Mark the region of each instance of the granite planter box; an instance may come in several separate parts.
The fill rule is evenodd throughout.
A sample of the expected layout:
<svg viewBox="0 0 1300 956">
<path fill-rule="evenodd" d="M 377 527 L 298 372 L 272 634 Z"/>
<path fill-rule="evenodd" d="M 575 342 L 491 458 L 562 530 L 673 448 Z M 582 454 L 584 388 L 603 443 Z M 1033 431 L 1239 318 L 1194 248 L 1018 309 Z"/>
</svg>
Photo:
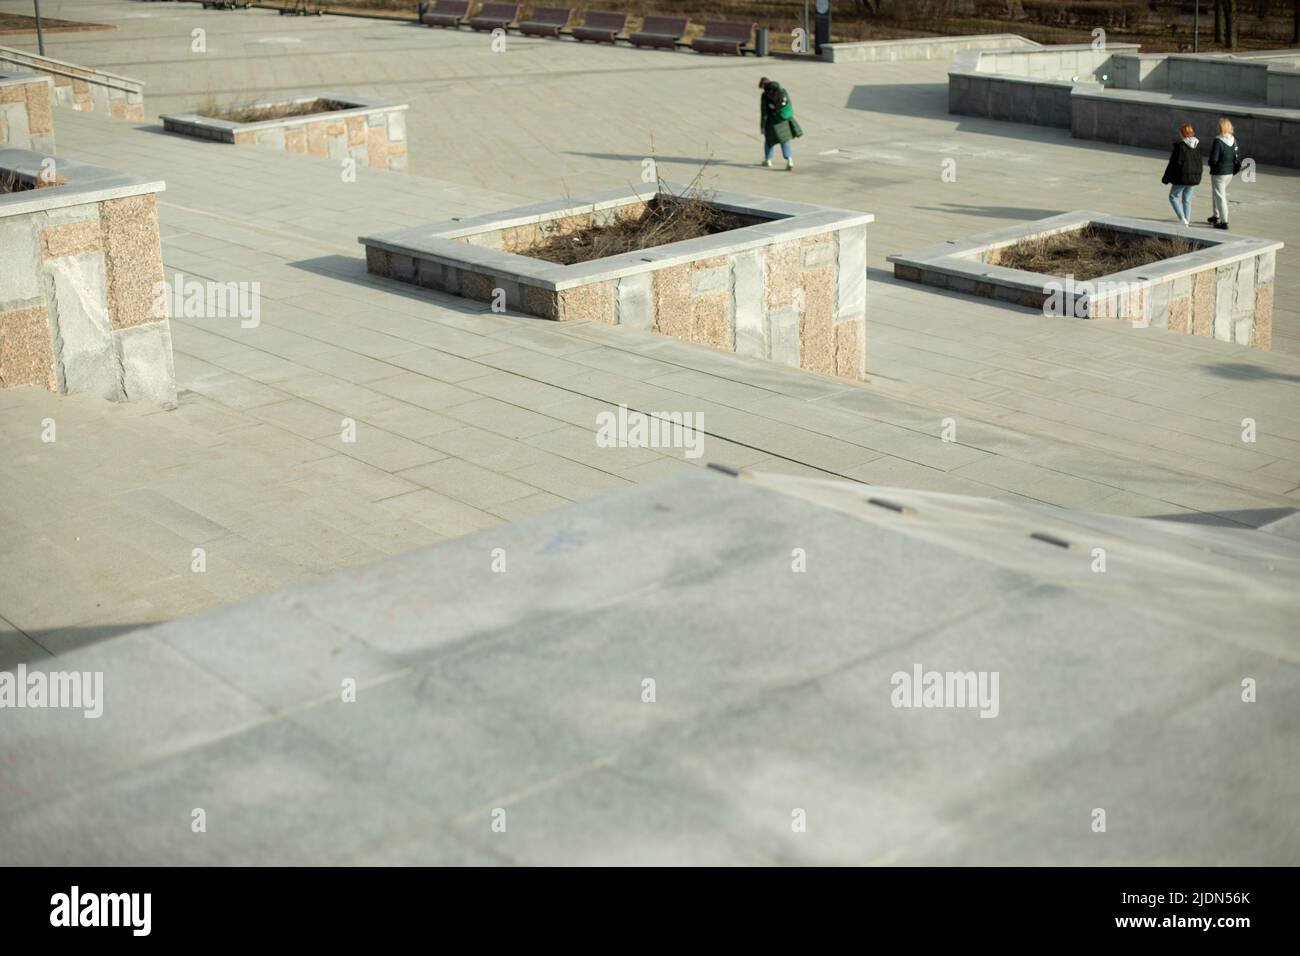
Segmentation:
<svg viewBox="0 0 1300 956">
<path fill-rule="evenodd" d="M 1030 223 L 937 244 L 917 251 L 889 256 L 897 278 L 1041 309 L 1045 314 L 1124 320 L 1137 327 L 1155 327 L 1266 350 L 1271 348 L 1275 258 L 1284 243 L 1209 229 L 1192 228 L 1078 210 Z M 1085 282 L 998 266 L 998 252 L 1024 239 L 1078 230 L 1091 224 L 1119 232 L 1187 239 L 1202 245 L 1198 250 Z"/>
<path fill-rule="evenodd" d="M 61 158 L 55 165 L 57 184 L 0 193 L 0 387 L 35 385 L 61 393 L 85 393 L 112 400 L 137 400 L 169 405 L 176 400 L 169 322 L 158 314 L 156 297 L 164 277 L 154 196 L 165 184 Z M 34 151 L 0 148 L 0 176 L 14 176 L 23 186 L 36 186 L 51 157 Z"/>
<path fill-rule="evenodd" d="M 51 80 L 47 76 L 20 72 L 0 72 L 0 145 L 52 154 L 55 148 L 54 139 Z"/>
<path fill-rule="evenodd" d="M 658 195 L 654 185 L 603 192 L 583 198 L 536 204 L 485 215 L 361 237 L 370 272 L 553 320 L 586 320 L 653 330 L 676 338 L 819 372 L 861 380 L 865 374 L 866 225 L 875 219 L 870 214 L 726 192 L 712 194 L 713 205 L 753 223 L 717 234 L 571 265 L 560 265 L 518 254 L 544 233 L 604 223 L 639 212 Z"/>
<path fill-rule="evenodd" d="M 359 165 L 384 170 L 400 171 L 407 169 L 406 104 L 372 103 L 328 92 L 257 105 L 271 106 L 327 100 L 345 104 L 346 108 L 283 118 L 244 123 L 202 116 L 195 113 L 169 114 L 160 117 L 166 131 L 238 145 L 254 145 L 275 150 L 341 160 L 351 158 Z"/>
</svg>

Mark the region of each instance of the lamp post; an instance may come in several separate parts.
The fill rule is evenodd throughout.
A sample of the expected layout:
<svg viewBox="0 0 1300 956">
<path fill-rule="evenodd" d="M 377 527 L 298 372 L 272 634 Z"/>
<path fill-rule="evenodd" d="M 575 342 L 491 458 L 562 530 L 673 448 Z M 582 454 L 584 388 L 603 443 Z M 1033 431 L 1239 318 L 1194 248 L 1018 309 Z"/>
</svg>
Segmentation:
<svg viewBox="0 0 1300 956">
<path fill-rule="evenodd" d="M 36 28 L 38 43 L 38 51 L 41 56 L 45 55 L 43 36 L 41 25 L 40 4 L 39 0 L 34 0 Z"/>
</svg>

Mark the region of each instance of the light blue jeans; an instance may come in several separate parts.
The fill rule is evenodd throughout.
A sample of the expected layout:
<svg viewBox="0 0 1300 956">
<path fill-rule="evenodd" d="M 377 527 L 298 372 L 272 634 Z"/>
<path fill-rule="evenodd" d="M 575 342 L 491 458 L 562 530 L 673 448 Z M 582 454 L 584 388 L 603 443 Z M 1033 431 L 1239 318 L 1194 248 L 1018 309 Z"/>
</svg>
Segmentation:
<svg viewBox="0 0 1300 956">
<path fill-rule="evenodd" d="M 1176 215 L 1184 222 L 1191 222 L 1191 209 L 1194 186 L 1173 185 L 1170 190 L 1169 201 Z"/>
<path fill-rule="evenodd" d="M 779 143 L 784 158 L 788 160 L 792 158 L 792 150 L 791 141 Z M 772 146 L 767 148 L 766 155 L 766 160 L 770 161 L 773 157 L 777 144 L 773 144 Z"/>
</svg>

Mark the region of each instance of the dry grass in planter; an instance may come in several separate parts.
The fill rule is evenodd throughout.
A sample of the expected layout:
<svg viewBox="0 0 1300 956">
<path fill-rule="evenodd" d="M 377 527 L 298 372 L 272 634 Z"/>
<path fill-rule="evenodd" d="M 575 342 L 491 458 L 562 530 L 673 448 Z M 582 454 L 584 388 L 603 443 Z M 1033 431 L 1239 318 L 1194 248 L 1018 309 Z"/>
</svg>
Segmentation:
<svg viewBox="0 0 1300 956">
<path fill-rule="evenodd" d="M 1082 229 L 1025 239 L 1003 248 L 990 251 L 985 260 L 989 264 L 1007 268 L 1057 276 L 1073 275 L 1076 280 L 1085 281 L 1139 267 L 1202 249 L 1204 244 L 1188 239 L 1128 233 L 1091 225 Z"/>
<path fill-rule="evenodd" d="M 194 110 L 196 115 L 238 123 L 252 123 L 348 109 L 349 105 L 338 101 L 320 98 L 307 101 L 272 104 L 250 104 L 221 106 L 212 101 L 208 101 Z"/>
<path fill-rule="evenodd" d="M 679 195 L 664 192 L 648 202 L 638 215 L 606 224 L 571 228 L 572 220 L 558 220 L 549 225 L 553 232 L 535 244 L 521 251 L 523 255 L 565 265 L 585 262 L 715 234 L 747 226 L 761 220 L 720 209 L 711 202 L 711 194 L 693 187 Z"/>
<path fill-rule="evenodd" d="M 0 195 L 20 192 L 34 189 L 51 188 L 63 185 L 63 180 L 57 177 L 52 181 L 47 181 L 37 177 L 20 176 L 11 170 L 2 170 L 0 174 Z"/>
</svg>

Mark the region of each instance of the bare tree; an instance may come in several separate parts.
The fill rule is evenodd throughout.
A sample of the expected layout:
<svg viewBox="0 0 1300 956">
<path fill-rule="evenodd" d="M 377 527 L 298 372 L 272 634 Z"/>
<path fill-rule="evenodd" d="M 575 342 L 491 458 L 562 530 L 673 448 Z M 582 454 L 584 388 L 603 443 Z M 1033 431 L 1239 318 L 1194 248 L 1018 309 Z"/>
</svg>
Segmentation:
<svg viewBox="0 0 1300 956">
<path fill-rule="evenodd" d="M 1237 49 L 1239 36 L 1239 0 L 1224 0 L 1225 26 L 1225 41 L 1228 49 Z"/>
<path fill-rule="evenodd" d="M 1300 0 L 1293 0 L 1293 32 L 1292 43 L 1296 44 L 1300 44 Z"/>
<path fill-rule="evenodd" d="M 1214 0 L 1214 39 L 1217 44 L 1222 44 L 1224 41 L 1224 6 L 1225 0 Z"/>
</svg>

